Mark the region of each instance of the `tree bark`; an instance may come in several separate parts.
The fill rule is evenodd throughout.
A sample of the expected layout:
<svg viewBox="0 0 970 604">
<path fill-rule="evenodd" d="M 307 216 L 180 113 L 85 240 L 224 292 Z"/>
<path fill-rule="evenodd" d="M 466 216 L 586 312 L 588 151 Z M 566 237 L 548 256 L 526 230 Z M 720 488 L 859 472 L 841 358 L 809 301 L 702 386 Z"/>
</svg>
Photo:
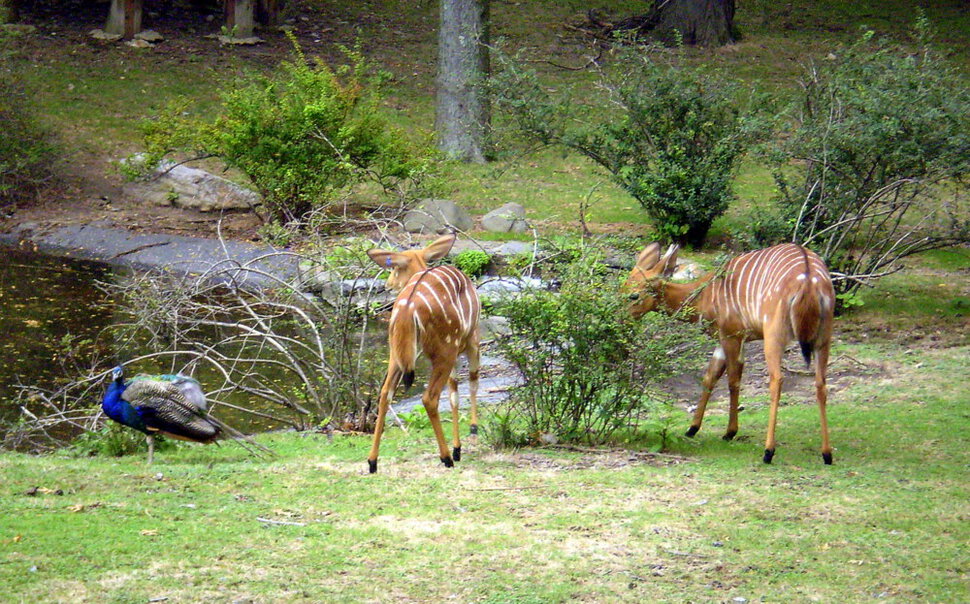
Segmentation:
<svg viewBox="0 0 970 604">
<path fill-rule="evenodd" d="M 134 35 L 142 31 L 142 0 L 112 0 L 108 20 L 104 28 L 105 33 L 122 35 L 126 39 L 132 39 Z"/>
<path fill-rule="evenodd" d="M 435 127 L 438 138 L 438 147 L 447 157 L 468 162 L 484 163 L 487 134 L 490 117 L 490 106 L 484 84 L 489 72 L 488 34 L 489 12 L 489 0 L 440 0 L 440 15 L 436 117 Z"/>
<path fill-rule="evenodd" d="M 685 44 L 704 46 L 717 46 L 733 42 L 733 20 L 735 9 L 735 0 L 656 0 L 655 9 L 660 19 L 654 30 L 654 34 L 667 42 L 681 41 Z"/>
</svg>

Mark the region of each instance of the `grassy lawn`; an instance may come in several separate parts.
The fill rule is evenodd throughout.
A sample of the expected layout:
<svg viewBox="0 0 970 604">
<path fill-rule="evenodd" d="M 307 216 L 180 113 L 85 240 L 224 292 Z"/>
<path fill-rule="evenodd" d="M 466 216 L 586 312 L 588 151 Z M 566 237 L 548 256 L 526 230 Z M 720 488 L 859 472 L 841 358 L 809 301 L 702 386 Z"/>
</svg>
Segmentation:
<svg viewBox="0 0 970 604">
<path fill-rule="evenodd" d="M 959 249 L 924 254 L 906 271 L 883 278 L 876 289 L 861 292 L 865 305 L 837 323 L 833 362 L 865 367 L 829 397 L 835 466 L 821 464 L 817 410 L 812 401 L 783 396 L 774 465 L 760 463 L 767 413 L 762 397 L 742 394 L 741 432 L 735 442 L 722 441 L 726 401 L 714 400 L 703 430 L 693 439 L 676 439 L 663 456 L 628 450 L 571 451 L 562 449 L 494 451 L 485 443 L 467 445 L 461 462 L 451 471 L 439 464 L 430 429 L 389 429 L 382 444 L 380 474 L 366 474 L 370 435 L 266 434 L 257 438 L 280 455 L 273 461 L 254 460 L 236 446 L 180 446 L 160 452 L 151 468 L 138 456 L 115 458 L 0 453 L 0 601 L 127 602 L 458 601 L 463 602 L 684 601 L 755 602 L 970 601 L 970 448 L 968 398 L 970 343 L 970 251 Z M 71 162 L 99 167 L 138 149 L 137 123 L 180 93 L 192 97 L 199 112 L 215 108 L 215 88 L 243 69 L 265 69 L 287 53 L 287 40 L 275 34 L 260 48 L 191 52 L 213 42 L 165 32 L 170 39 L 150 52 L 45 36 L 23 39 L 7 64 L 29 85 L 46 123 L 59 132 Z M 588 199 L 596 230 L 647 238 L 650 229 L 637 203 L 585 160 L 548 149 L 482 166 L 446 165 L 444 195 L 480 215 L 510 200 L 521 203 L 544 234 L 577 228 L 580 203 Z M 902 39 L 915 14 L 903 0 L 785 4 L 759 0 L 738 5 L 743 40 L 722 50 L 689 52 L 742 78 L 783 92 L 794 86 L 803 64 L 824 58 L 839 43 L 853 41 L 862 23 Z M 394 74 L 395 89 L 386 102 L 397 124 L 415 133 L 432 125 L 436 2 L 348 3 L 304 1 L 311 19 L 300 34 L 308 53 L 335 59 L 334 43 L 352 43 L 358 31 L 368 55 Z M 568 64 L 582 63 L 582 50 L 560 38 L 562 22 L 580 20 L 590 3 L 568 1 L 492 3 L 493 34 Z M 764 168 L 748 160 L 735 182 L 739 201 L 711 229 L 715 240 L 744 225 L 744 212 L 770 198 L 774 184 Z M 966 70 L 970 13 L 957 2 L 937 0 L 926 9 L 950 58 Z M 591 76 L 542 67 L 552 86 Z M 613 2 L 617 15 L 642 11 L 643 2 Z M 690 421 L 685 412 L 676 429 L 681 434 Z M 710 261 L 718 252 L 708 249 L 696 257 Z"/>
<path fill-rule="evenodd" d="M 967 347 L 908 351 L 888 344 L 839 346 L 835 351 L 882 371 L 833 395 L 830 410 L 836 465 L 826 468 L 818 455 L 817 409 L 806 401 L 793 401 L 780 412 L 780 451 L 773 466 L 759 461 L 767 412 L 758 406 L 743 413 L 740 440 L 728 443 L 719 439 L 724 415 L 714 415 L 696 439 L 676 441 L 669 457 L 652 458 L 634 451 L 587 453 L 547 450 L 500 453 L 472 445 L 454 471 L 439 466 L 429 431 L 389 429 L 378 475 L 365 474 L 369 436 L 265 435 L 259 439 L 281 455 L 271 463 L 249 459 L 239 448 L 187 446 L 163 452 L 149 469 L 138 456 L 114 459 L 0 454 L 0 581 L 7 601 L 140 602 L 160 597 L 173 601 L 479 601 L 483 602 L 640 601 L 905 601 L 966 602 L 970 597 L 968 539 L 970 439 L 959 426 L 966 424 Z"/>
</svg>

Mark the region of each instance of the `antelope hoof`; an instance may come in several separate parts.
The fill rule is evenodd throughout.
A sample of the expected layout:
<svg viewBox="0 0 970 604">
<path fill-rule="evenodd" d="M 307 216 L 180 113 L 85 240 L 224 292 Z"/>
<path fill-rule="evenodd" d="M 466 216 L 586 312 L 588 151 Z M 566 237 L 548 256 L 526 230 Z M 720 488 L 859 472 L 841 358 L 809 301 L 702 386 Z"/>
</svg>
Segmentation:
<svg viewBox="0 0 970 604">
<path fill-rule="evenodd" d="M 699 431 L 700 427 L 699 426 L 695 426 L 691 425 L 685 434 L 688 437 L 692 437 Z"/>
<path fill-rule="evenodd" d="M 373 460 L 368 460 L 369 472 L 371 474 L 373 474 L 377 472 L 377 460 L 375 459 Z"/>
<path fill-rule="evenodd" d="M 763 460 L 765 464 L 770 464 L 775 453 L 774 449 L 765 449 Z"/>
<path fill-rule="evenodd" d="M 822 455 L 823 460 L 826 466 L 827 465 L 832 465 L 833 461 L 832 453 L 830 452 L 823 452 Z"/>
<path fill-rule="evenodd" d="M 459 446 L 460 447 L 455 447 L 453 450 L 453 458 L 454 462 L 459 462 L 461 459 L 461 447 Z"/>
<path fill-rule="evenodd" d="M 722 440 L 728 441 L 733 440 L 737 433 L 737 430 L 732 430 L 734 431 L 729 431 L 724 434 L 722 438 L 724 439 Z"/>
<path fill-rule="evenodd" d="M 470 427 L 470 434 L 473 435 L 477 435 L 478 433 L 478 425 L 473 423 Z"/>
<path fill-rule="evenodd" d="M 440 458 L 442 462 L 447 468 L 452 468 L 454 465 L 452 457 L 448 456 Z"/>
</svg>

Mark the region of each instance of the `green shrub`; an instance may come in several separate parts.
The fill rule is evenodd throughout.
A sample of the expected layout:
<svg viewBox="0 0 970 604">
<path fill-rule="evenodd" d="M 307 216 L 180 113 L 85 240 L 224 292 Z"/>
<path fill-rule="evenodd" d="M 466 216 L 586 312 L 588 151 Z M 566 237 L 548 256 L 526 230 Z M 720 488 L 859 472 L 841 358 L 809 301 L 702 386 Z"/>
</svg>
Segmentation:
<svg viewBox="0 0 970 604">
<path fill-rule="evenodd" d="M 30 97 L 14 80 L 5 77 L 0 79 L 0 172 L 0 208 L 33 199 L 53 175 L 53 168 L 56 155 L 56 148 L 51 133 L 41 126 L 33 112 Z M 3 62 L 0 56 L 0 71 Z"/>
<path fill-rule="evenodd" d="M 564 98 L 554 98 L 543 90 L 534 72 L 521 68 L 518 62 L 498 55 L 505 68 L 495 79 L 496 104 L 510 115 L 516 127 L 530 139 L 545 144 L 555 144 L 580 153 L 607 170 L 615 182 L 641 203 L 661 236 L 694 246 L 703 242 L 713 221 L 725 212 L 732 198 L 731 183 L 744 151 L 765 131 L 750 111 L 741 107 L 735 86 L 720 76 L 688 64 L 668 64 L 649 47 L 623 46 L 609 69 L 602 71 L 599 84 L 610 94 L 605 106 L 592 107 L 588 102 L 574 103 Z"/>
<path fill-rule="evenodd" d="M 481 276 L 491 261 L 490 257 L 486 252 L 479 250 L 464 250 L 456 255 L 453 261 L 454 265 L 467 275 L 473 278 Z"/>
<path fill-rule="evenodd" d="M 283 223 L 304 219 L 312 210 L 326 209 L 345 199 L 349 192 L 363 183 L 375 183 L 379 190 L 407 195 L 428 182 L 434 155 L 428 140 L 414 145 L 382 116 L 379 104 L 383 75 L 375 74 L 358 50 L 344 49 L 350 63 L 334 70 L 319 60 L 310 64 L 294 40 L 294 58 L 281 64 L 271 76 L 252 75 L 222 91 L 222 113 L 213 121 L 187 115 L 188 103 L 182 100 L 143 126 L 150 167 L 172 151 L 217 157 L 247 176 L 263 197 L 271 218 Z"/>
<path fill-rule="evenodd" d="M 931 48 L 928 23 L 920 18 L 917 29 L 920 46 L 917 52 L 874 37 L 871 31 L 832 60 L 812 67 L 788 114 L 792 130 L 774 150 L 775 176 L 781 192 L 780 209 L 794 227 L 786 239 L 803 242 L 823 256 L 835 276 L 839 294 L 854 292 L 863 283 L 893 271 L 902 257 L 930 249 L 970 241 L 970 210 L 962 183 L 970 167 L 970 91 L 965 78 L 939 58 Z"/>
<path fill-rule="evenodd" d="M 667 416 L 668 399 L 657 385 L 673 371 L 707 348 L 696 328 L 655 313 L 634 321 L 626 312 L 626 299 L 617 293 L 617 282 L 600 261 L 601 254 L 587 248 L 585 255 L 564 271 L 561 292 L 537 291 L 500 303 L 495 312 L 508 318 L 509 333 L 498 340 L 499 350 L 521 371 L 523 382 L 511 390 L 509 404 L 495 409 L 485 423 L 486 433 L 497 445 L 514 446 L 547 441 L 601 444 L 638 427 Z"/>
</svg>

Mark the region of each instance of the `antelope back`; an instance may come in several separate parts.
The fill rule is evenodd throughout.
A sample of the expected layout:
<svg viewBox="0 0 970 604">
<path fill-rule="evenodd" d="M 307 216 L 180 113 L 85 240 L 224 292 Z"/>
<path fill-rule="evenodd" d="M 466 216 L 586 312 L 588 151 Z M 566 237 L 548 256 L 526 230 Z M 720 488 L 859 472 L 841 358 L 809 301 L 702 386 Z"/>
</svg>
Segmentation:
<svg viewBox="0 0 970 604">
<path fill-rule="evenodd" d="M 450 266 L 439 266 L 416 273 L 402 290 L 394 304 L 390 321 L 392 325 L 399 320 L 413 319 L 425 342 L 432 336 L 442 339 L 446 348 L 463 343 L 466 338 L 477 330 L 480 312 L 480 302 L 475 286 L 468 277 L 457 268 Z"/>
<path fill-rule="evenodd" d="M 747 253 L 730 261 L 724 268 L 724 275 L 716 279 L 711 285 L 708 297 L 720 325 L 733 324 L 736 329 L 745 329 L 761 334 L 772 318 L 780 311 L 788 311 L 804 296 L 813 296 L 821 308 L 830 313 L 834 307 L 834 292 L 827 268 L 819 256 L 803 247 L 792 243 L 787 243 Z"/>
<path fill-rule="evenodd" d="M 371 249 L 367 254 L 380 266 L 391 269 L 387 287 L 400 290 L 393 307 L 389 326 L 393 349 L 402 348 L 395 356 L 411 356 L 403 348 L 416 345 L 420 341 L 426 352 L 441 350 L 445 354 L 461 352 L 469 335 L 477 331 L 480 312 L 480 303 L 475 286 L 465 274 L 451 266 L 428 268 L 427 264 L 446 255 L 454 243 L 455 234 L 441 237 L 423 249 L 400 252 Z M 412 325 L 417 329 L 417 334 L 411 329 Z"/>
</svg>

